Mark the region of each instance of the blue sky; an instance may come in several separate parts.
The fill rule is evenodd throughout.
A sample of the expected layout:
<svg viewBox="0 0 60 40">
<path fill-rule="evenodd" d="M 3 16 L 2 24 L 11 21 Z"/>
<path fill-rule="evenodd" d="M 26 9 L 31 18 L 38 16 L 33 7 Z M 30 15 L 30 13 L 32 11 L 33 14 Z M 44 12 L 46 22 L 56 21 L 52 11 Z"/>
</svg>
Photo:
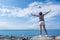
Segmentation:
<svg viewBox="0 0 60 40">
<path fill-rule="evenodd" d="M 60 0 L 0 0 L 0 29 L 15 29 L 19 30 L 20 29 L 39 29 L 39 21 L 38 17 L 34 17 L 30 15 L 31 13 L 36 14 L 38 14 L 41 10 L 44 14 L 45 13 L 50 10 L 52 10 L 50 13 L 45 16 L 46 28 L 49 29 L 60 29 Z M 37 7 L 41 6 L 41 8 L 39 8 Z"/>
</svg>

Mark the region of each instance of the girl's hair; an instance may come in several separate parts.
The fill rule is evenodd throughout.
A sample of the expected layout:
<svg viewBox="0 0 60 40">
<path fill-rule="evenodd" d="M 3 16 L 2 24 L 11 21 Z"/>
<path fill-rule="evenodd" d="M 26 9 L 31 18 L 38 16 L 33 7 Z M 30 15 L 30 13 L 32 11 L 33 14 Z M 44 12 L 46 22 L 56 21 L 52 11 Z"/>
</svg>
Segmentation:
<svg viewBox="0 0 60 40">
<path fill-rule="evenodd" d="M 40 12 L 39 15 L 42 15 L 42 12 Z"/>
</svg>

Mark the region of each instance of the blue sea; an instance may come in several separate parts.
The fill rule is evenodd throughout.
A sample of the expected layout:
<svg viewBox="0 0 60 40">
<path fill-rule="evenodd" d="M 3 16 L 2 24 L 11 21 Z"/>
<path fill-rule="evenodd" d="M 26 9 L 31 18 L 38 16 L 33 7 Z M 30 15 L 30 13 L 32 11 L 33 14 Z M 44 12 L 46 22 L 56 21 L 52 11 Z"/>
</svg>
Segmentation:
<svg viewBox="0 0 60 40">
<path fill-rule="evenodd" d="M 0 30 L 0 35 L 2 35 L 7 36 L 5 35 L 12 36 L 10 35 L 15 36 L 32 36 L 30 37 L 35 36 L 41 35 L 40 34 L 39 30 L 35 30 L 29 29 L 31 30 Z M 60 36 L 60 29 L 49 29 L 47 30 L 49 35 L 54 36 Z M 45 35 L 44 29 L 43 31 L 43 35 Z"/>
</svg>

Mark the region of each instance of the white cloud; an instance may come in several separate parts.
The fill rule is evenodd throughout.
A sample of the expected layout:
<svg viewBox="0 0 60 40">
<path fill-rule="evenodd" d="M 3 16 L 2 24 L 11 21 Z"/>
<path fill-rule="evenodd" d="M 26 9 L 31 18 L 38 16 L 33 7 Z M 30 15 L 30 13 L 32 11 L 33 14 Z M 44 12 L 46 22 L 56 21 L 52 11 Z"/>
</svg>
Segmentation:
<svg viewBox="0 0 60 40">
<path fill-rule="evenodd" d="M 16 22 L 12 23 L 14 22 L 4 21 L 0 21 L 0 30 L 3 29 L 10 29 L 14 30 L 15 28 L 15 30 L 26 29 L 32 29 L 37 28 L 36 26 L 35 28 L 33 23 L 33 26 L 32 26 L 28 24 L 28 25 L 24 23 L 25 24 Z"/>
<path fill-rule="evenodd" d="M 20 29 L 24 29 L 28 28 L 29 29 L 28 25 L 26 24 L 23 25 L 22 23 L 16 23 L 4 21 L 0 21 L 0 30 L 3 29 L 10 29 L 14 30 L 15 29 L 19 30 Z"/>
<path fill-rule="evenodd" d="M 2 8 L 0 8 L 0 12 L 1 12 L 0 16 L 7 16 L 7 17 L 25 17 L 27 15 L 33 13 L 33 14 L 38 14 L 41 10 L 43 13 L 46 13 L 47 11 L 52 10 L 51 12 L 45 16 L 46 21 L 53 20 L 54 18 L 53 17 L 57 15 L 60 15 L 60 5 L 58 5 L 57 4 L 56 5 L 51 2 L 48 2 L 48 3 L 34 2 L 28 5 L 28 7 L 23 9 L 22 8 L 15 8 L 16 7 L 8 8 L 8 7 L 2 7 Z M 19 24 L 14 26 L 15 25 L 8 22 L 0 22 L 0 26 L 2 29 L 3 27 L 8 29 L 34 29 L 34 28 L 39 28 L 35 26 L 38 26 L 38 24 L 36 23 L 31 25 L 24 24 L 24 25 L 22 24 L 21 25 Z M 36 22 L 36 20 L 38 20 L 38 18 L 32 18 L 32 17 L 29 17 L 29 23 L 31 23 L 31 22 Z M 38 8 L 40 5 L 42 8 Z M 6 26 L 4 27 L 4 25 Z M 23 26 L 21 27 L 21 26 Z M 3 26 L 3 27 L 2 27 Z M 18 26 L 18 27 L 17 26 Z"/>
<path fill-rule="evenodd" d="M 0 29 L 7 29 L 8 28 L 7 25 L 8 27 L 8 22 L 6 22 L 0 21 Z"/>
<path fill-rule="evenodd" d="M 19 8 L 17 8 L 13 7 L 9 8 L 5 6 L 6 7 L 1 7 L 0 9 L 1 15 L 0 16 L 9 16 L 13 17 L 14 16 L 19 17 L 23 17 L 31 13 L 39 13 L 41 11 L 44 13 L 48 11 L 48 10 L 52 10 L 51 14 L 52 13 L 49 17 L 53 17 L 52 16 L 60 13 L 58 13 L 60 10 L 60 5 L 56 5 L 51 2 L 45 3 L 46 4 L 39 2 L 34 2 L 30 4 L 29 5 L 28 7 L 23 9 Z M 38 7 L 40 6 L 43 7 L 39 9 Z"/>
</svg>

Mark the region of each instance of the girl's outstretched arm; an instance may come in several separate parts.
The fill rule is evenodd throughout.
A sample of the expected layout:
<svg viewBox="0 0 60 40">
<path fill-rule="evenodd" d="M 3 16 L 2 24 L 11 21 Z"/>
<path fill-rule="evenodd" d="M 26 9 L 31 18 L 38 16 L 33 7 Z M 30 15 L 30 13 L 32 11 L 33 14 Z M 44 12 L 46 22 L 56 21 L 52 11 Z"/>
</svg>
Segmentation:
<svg viewBox="0 0 60 40">
<path fill-rule="evenodd" d="M 39 15 L 36 15 L 31 13 L 32 16 L 36 16 L 39 17 Z"/>
<path fill-rule="evenodd" d="M 43 15 L 45 15 L 49 13 L 50 12 L 52 11 L 50 10 Z"/>
</svg>

